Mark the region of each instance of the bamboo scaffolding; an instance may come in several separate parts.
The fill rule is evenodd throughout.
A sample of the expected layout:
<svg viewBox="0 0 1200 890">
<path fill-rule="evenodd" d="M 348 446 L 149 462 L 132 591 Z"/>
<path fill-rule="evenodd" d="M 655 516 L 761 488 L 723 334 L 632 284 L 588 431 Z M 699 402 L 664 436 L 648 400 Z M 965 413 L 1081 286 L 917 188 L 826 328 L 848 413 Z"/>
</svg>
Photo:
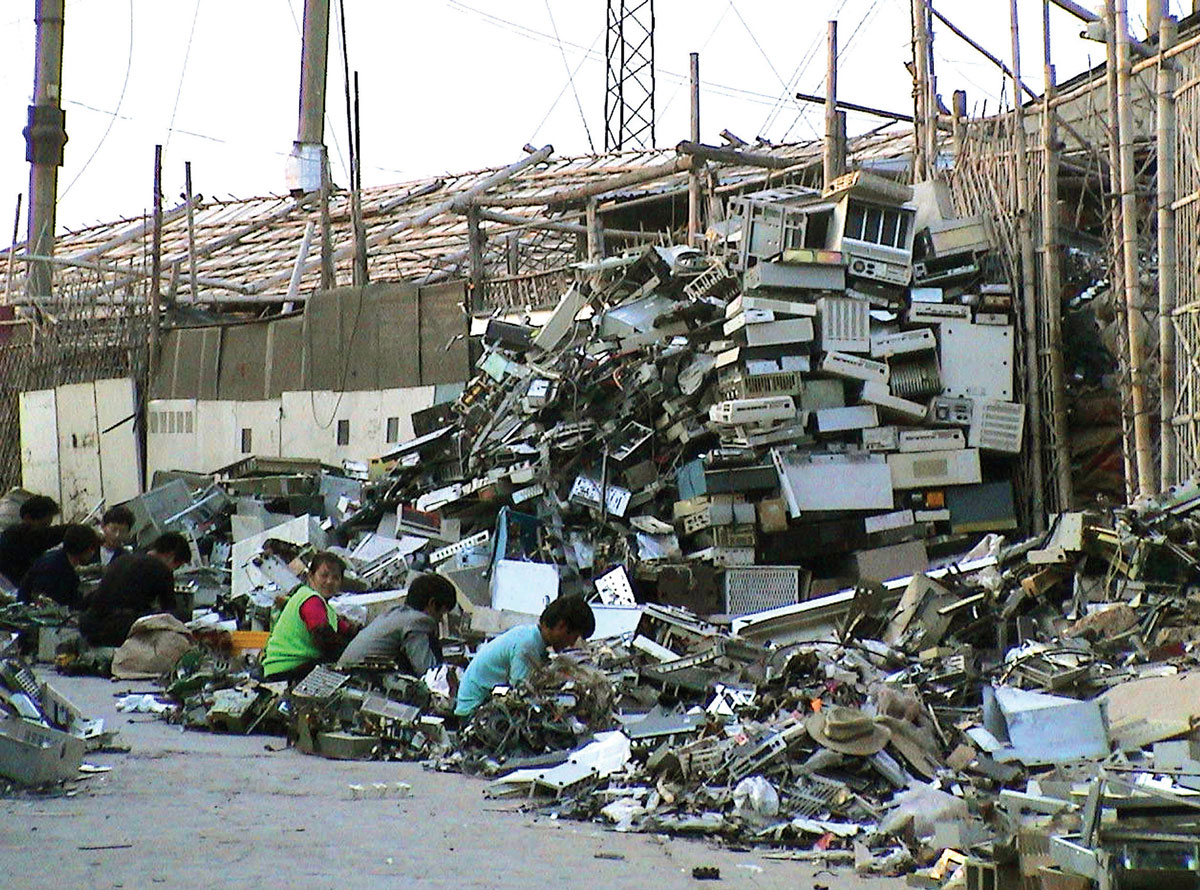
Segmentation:
<svg viewBox="0 0 1200 890">
<path fill-rule="evenodd" d="M 1012 88 L 1014 97 L 1012 119 L 1015 142 L 1015 173 L 1017 200 L 1017 235 L 1020 260 L 1020 293 L 1025 336 L 1026 394 L 1031 420 L 1029 481 L 1033 532 L 1039 533 L 1045 529 L 1044 477 L 1043 462 L 1042 396 L 1038 357 L 1038 317 L 1036 293 L 1037 282 L 1030 214 L 1029 177 L 1026 134 L 1024 120 L 1024 107 L 1019 100 L 1021 71 L 1019 37 L 1019 25 L 1016 0 L 1010 0 L 1010 26 L 1012 50 Z"/>
<path fill-rule="evenodd" d="M 1178 263 L 1176 245 L 1175 204 L 1176 194 L 1175 159 L 1176 138 L 1175 72 L 1166 65 L 1160 65 L 1157 72 L 1157 121 L 1156 126 L 1158 287 L 1159 315 L 1160 385 L 1160 489 L 1164 491 L 1176 483 L 1178 469 L 1177 438 L 1174 423 L 1177 397 L 1175 377 L 1176 347 L 1172 314 L 1176 306 Z M 1160 51 L 1167 53 L 1177 40 L 1177 26 L 1175 20 L 1169 16 L 1162 16 L 1159 23 Z"/>
<path fill-rule="evenodd" d="M 1128 330 L 1129 382 L 1133 421 L 1135 460 L 1137 479 L 1136 490 L 1140 496 L 1151 496 L 1157 491 L 1158 474 L 1154 472 L 1151 432 L 1145 387 L 1145 321 L 1141 313 L 1137 244 L 1136 172 L 1134 167 L 1133 124 L 1130 90 L 1130 67 L 1127 5 L 1126 0 L 1107 0 L 1106 6 L 1113 16 L 1115 54 L 1114 63 L 1117 80 L 1117 112 L 1120 184 L 1121 237 L 1126 321 Z"/>
</svg>

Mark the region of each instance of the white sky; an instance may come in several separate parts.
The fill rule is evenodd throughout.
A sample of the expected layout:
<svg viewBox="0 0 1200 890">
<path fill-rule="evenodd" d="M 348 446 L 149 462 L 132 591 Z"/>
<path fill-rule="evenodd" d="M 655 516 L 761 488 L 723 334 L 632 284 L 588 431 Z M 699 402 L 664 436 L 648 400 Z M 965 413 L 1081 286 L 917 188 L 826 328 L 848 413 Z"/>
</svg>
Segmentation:
<svg viewBox="0 0 1200 890">
<path fill-rule="evenodd" d="M 244 197 L 285 192 L 284 161 L 296 136 L 302 0 L 66 0 L 63 94 L 69 140 L 59 182 L 59 227 L 74 228 L 142 213 L 150 206 L 154 144 L 163 143 L 166 206 L 178 203 L 185 161 L 192 161 L 195 190 L 212 197 Z M 522 156 L 521 145 L 553 143 L 558 154 L 579 154 L 603 147 L 605 0 L 345 0 L 351 70 L 360 74 L 364 185 L 386 184 L 433 174 L 507 164 Z M 687 53 L 700 51 L 702 140 L 715 143 L 725 127 L 749 141 L 759 134 L 776 141 L 813 138 L 823 127 L 823 108 L 778 100 L 797 91 L 824 94 L 826 21 L 837 17 L 842 51 L 838 93 L 848 101 L 911 113 L 911 83 L 902 63 L 910 57 L 908 0 L 656 0 L 657 142 L 666 147 L 686 137 L 688 128 Z M 29 187 L 22 129 L 33 84 L 35 0 L 5 0 L 0 18 L 0 244 L 9 242 L 16 195 Z M 938 86 L 948 106 L 954 89 L 966 89 L 972 110 L 994 110 L 1006 89 L 999 71 L 938 23 L 934 28 Z M 1010 54 L 1007 0 L 936 0 L 937 9 L 1007 62 Z M 346 185 L 346 119 L 338 0 L 333 0 L 326 133 L 336 182 Z M 1080 23 L 1066 12 L 1050 10 L 1057 75 L 1062 81 L 1103 58 L 1103 46 L 1079 39 Z M 1020 0 L 1024 79 L 1037 90 L 1042 86 L 1042 0 Z M 864 132 L 882 121 L 851 114 L 850 133 Z M 1135 36 L 1143 35 L 1144 4 L 1130 0 Z M 1190 0 L 1172 0 L 1171 9 L 1179 16 Z M 19 238 L 26 237 L 23 208 Z"/>
</svg>

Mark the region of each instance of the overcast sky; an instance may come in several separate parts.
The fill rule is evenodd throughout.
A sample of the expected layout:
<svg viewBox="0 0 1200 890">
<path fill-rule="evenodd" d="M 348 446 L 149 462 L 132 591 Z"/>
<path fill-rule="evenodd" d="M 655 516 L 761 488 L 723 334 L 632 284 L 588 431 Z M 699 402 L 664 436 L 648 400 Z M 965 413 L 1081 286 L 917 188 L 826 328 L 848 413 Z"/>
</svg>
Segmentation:
<svg viewBox="0 0 1200 890">
<path fill-rule="evenodd" d="M 69 139 L 59 182 L 59 227 L 73 228 L 142 214 L 150 204 L 154 144 L 165 145 L 164 186 L 168 207 L 179 202 L 185 161 L 192 161 L 195 190 L 212 197 L 246 197 L 285 192 L 284 166 L 296 129 L 303 0 L 66 0 L 63 93 Z M 593 0 L 333 0 L 326 133 L 335 181 L 347 183 L 346 114 L 339 8 L 344 1 L 350 71 L 359 71 L 364 185 L 386 184 L 443 172 L 503 165 L 520 158 L 524 143 L 553 144 L 559 155 L 603 150 L 605 1 Z M 824 93 L 826 21 L 837 18 L 840 36 L 839 93 L 846 100 L 911 113 L 911 83 L 902 63 L 910 57 L 908 0 L 656 0 L 657 144 L 669 147 L 688 135 L 687 53 L 701 52 L 702 140 L 715 143 L 725 127 L 747 140 L 794 141 L 815 138 L 823 126 L 823 109 L 785 98 L 798 91 Z M 0 241 L 9 242 L 16 195 L 29 187 L 22 130 L 32 89 L 35 36 L 34 0 L 6 0 L 0 15 Z M 966 89 L 973 112 L 993 111 L 1009 95 L 1001 73 L 940 24 L 934 29 L 938 87 L 948 106 L 954 89 Z M 1007 0 L 936 0 L 938 10 L 1006 61 L 1010 58 Z M 1079 39 L 1080 23 L 1066 12 L 1051 9 L 1052 41 L 1060 81 L 1103 59 L 1103 46 Z M 1042 86 L 1042 0 L 1020 0 L 1024 77 L 1037 90 Z M 1135 36 L 1142 36 L 1145 3 L 1130 0 Z M 851 114 L 851 134 L 879 125 L 879 120 Z"/>
</svg>

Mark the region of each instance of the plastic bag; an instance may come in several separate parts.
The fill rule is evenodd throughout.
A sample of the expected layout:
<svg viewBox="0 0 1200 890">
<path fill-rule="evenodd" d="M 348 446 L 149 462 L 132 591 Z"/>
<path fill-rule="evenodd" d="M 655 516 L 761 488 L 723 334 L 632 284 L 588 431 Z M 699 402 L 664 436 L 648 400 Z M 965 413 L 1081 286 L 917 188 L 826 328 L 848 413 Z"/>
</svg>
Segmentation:
<svg viewBox="0 0 1200 890">
<path fill-rule="evenodd" d="M 752 776 L 741 780 L 735 788 L 733 794 L 736 814 L 751 821 L 760 821 L 776 817 L 779 811 L 779 797 L 776 790 L 763 776 Z"/>
<path fill-rule="evenodd" d="M 969 813 L 964 801 L 930 785 L 914 782 L 904 791 L 897 794 L 893 800 L 894 806 L 880 823 L 881 831 L 888 834 L 901 835 L 910 832 L 914 838 L 925 838 L 933 836 L 935 823 L 951 821 L 967 821 Z"/>
</svg>

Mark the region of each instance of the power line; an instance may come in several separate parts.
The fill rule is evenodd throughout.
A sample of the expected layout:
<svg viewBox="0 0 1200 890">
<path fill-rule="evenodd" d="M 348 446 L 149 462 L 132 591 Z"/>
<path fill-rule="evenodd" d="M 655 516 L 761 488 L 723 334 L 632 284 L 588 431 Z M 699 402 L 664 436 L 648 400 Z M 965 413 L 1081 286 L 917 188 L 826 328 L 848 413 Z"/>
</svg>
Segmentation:
<svg viewBox="0 0 1200 890">
<path fill-rule="evenodd" d="M 181 95 L 197 23 L 201 0 L 196 0 L 193 17 L 189 33 L 176 96 L 167 130 L 167 135 L 164 145 L 163 152 L 165 156 L 168 148 Z"/>
<path fill-rule="evenodd" d="M 535 141 L 537 136 L 548 119 L 567 90 L 571 85 L 571 81 L 567 81 L 562 88 L 538 124 L 528 141 L 532 143 Z M 601 27 L 588 50 L 593 49 L 600 38 L 605 33 L 605 29 Z M 573 73 L 577 74 L 588 57 L 586 53 L 580 58 Z"/>
<path fill-rule="evenodd" d="M 131 70 L 134 38 L 134 21 L 133 0 L 129 0 L 129 37 L 126 68 L 122 85 L 116 107 L 99 141 L 80 169 L 60 194 L 59 199 L 64 198 L 88 168 L 101 149 L 110 133 L 117 118 L 125 96 Z"/>
<path fill-rule="evenodd" d="M 574 77 L 567 59 L 563 42 L 559 34 L 551 9 L 549 0 L 545 0 L 545 4 L 555 37 L 568 77 L 568 81 L 574 96 L 587 138 L 591 153 L 595 155 L 595 147 L 590 132 L 579 95 L 575 85 Z"/>
</svg>

